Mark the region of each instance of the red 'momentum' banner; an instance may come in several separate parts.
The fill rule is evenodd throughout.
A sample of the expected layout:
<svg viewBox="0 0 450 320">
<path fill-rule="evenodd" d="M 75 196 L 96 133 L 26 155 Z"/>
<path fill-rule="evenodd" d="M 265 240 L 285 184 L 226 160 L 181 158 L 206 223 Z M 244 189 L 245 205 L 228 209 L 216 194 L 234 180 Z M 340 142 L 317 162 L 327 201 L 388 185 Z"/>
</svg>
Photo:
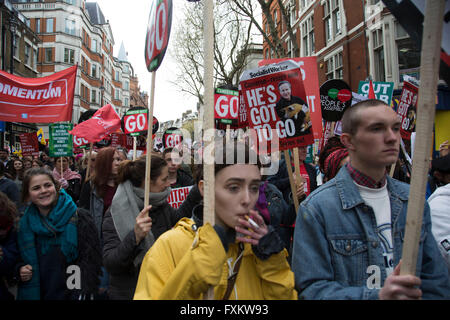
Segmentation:
<svg viewBox="0 0 450 320">
<path fill-rule="evenodd" d="M 13 75 L 6 72 L 0 71 L 0 121 L 32 123 L 49 123 L 65 121 L 71 121 L 73 105 L 77 67 L 76 65 L 47 77 L 35 78 L 26 78 Z"/>
</svg>

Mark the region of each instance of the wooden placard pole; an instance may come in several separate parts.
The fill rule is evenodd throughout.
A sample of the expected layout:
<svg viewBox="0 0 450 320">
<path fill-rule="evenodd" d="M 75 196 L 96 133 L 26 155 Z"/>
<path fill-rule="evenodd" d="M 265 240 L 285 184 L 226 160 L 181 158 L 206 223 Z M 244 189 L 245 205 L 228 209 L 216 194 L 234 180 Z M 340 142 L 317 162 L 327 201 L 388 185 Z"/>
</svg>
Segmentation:
<svg viewBox="0 0 450 320">
<path fill-rule="evenodd" d="M 429 168 L 429 147 L 431 140 L 435 115 L 436 96 L 436 92 L 438 80 L 443 22 L 443 17 L 445 4 L 445 0 L 437 0 L 435 1 L 426 1 L 426 11 L 424 17 L 423 39 L 422 41 L 420 74 L 421 82 L 419 89 L 416 134 L 413 167 L 412 172 L 404 242 L 402 254 L 402 263 L 400 273 L 402 276 L 407 274 L 416 275 L 416 269 L 424 206 L 427 180 L 427 175 Z"/>
<path fill-rule="evenodd" d="M 153 123 L 154 97 L 155 97 L 155 91 L 156 71 L 152 72 L 151 88 L 150 95 L 149 112 L 148 123 L 149 123 L 147 132 L 148 132 L 146 144 L 147 144 L 146 162 L 145 181 L 145 189 L 144 204 L 144 208 L 148 206 L 149 204 L 150 187 L 151 159 L 153 141 L 152 129 L 151 125 L 149 125 Z"/>
<path fill-rule="evenodd" d="M 90 165 L 92 153 L 93 145 L 92 141 L 90 144 L 90 150 L 88 156 L 88 161 L 86 174 L 85 181 L 86 183 L 89 180 L 90 176 Z"/>
<path fill-rule="evenodd" d="M 299 202 L 297 197 L 296 196 L 296 187 L 294 182 L 293 175 L 292 167 L 290 157 L 289 150 L 284 150 L 284 156 L 288 173 L 290 185 L 291 187 L 292 197 L 294 204 L 296 214 L 297 213 L 299 205 Z"/>
<path fill-rule="evenodd" d="M 214 78 L 213 80 L 214 64 L 214 4 L 212 0 L 203 1 L 204 6 L 203 10 L 204 28 L 203 32 L 204 38 L 204 105 L 203 133 L 214 129 Z M 215 222 L 215 195 L 214 190 L 215 178 L 214 165 L 215 153 L 214 148 L 211 148 L 210 144 L 214 144 L 214 134 L 212 134 L 206 140 L 204 136 L 205 150 L 211 150 L 212 159 L 207 159 L 203 158 L 204 190 L 204 201 L 203 218 L 204 224 L 208 223 L 214 226 Z M 214 287 L 210 287 L 204 295 L 204 300 L 214 300 Z"/>
<path fill-rule="evenodd" d="M 133 138 L 133 161 L 135 161 L 137 157 L 137 138 L 135 135 Z"/>
</svg>

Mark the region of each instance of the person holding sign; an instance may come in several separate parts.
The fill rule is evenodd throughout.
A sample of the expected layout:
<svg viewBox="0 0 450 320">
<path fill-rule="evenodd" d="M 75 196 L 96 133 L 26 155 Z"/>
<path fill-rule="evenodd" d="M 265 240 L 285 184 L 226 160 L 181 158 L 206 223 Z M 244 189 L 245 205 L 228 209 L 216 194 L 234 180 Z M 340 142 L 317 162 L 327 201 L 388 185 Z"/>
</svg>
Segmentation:
<svg viewBox="0 0 450 320">
<path fill-rule="evenodd" d="M 287 260 L 287 253 L 280 238 L 271 226 L 266 225 L 261 215 L 254 209 L 258 198 L 261 179 L 260 164 L 252 161 L 257 158 L 248 147 L 241 144 L 230 143 L 226 146 L 216 144 L 215 173 L 215 225 L 206 224 L 202 225 L 202 216 L 194 220 L 185 218 L 178 222 L 175 228 L 156 241 L 145 257 L 140 271 L 138 283 L 134 297 L 135 300 L 154 299 L 202 299 L 204 294 L 210 286 L 214 286 L 214 298 L 219 299 L 295 299 L 294 279 Z M 199 183 L 201 194 L 203 190 L 203 179 Z M 236 159 L 231 163 L 227 163 L 226 159 Z M 231 273 L 236 277 L 228 277 Z"/>
<path fill-rule="evenodd" d="M 314 192 L 300 205 L 294 233 L 293 261 L 292 265 L 300 299 L 441 299 L 450 297 L 450 283 L 445 263 L 439 252 L 431 230 L 431 222 L 429 205 L 425 204 L 416 275 L 400 275 L 400 269 L 408 203 L 409 185 L 391 178 L 386 172 L 386 167 L 397 161 L 400 145 L 400 133 L 401 123 L 394 111 L 382 101 L 370 99 L 356 104 L 345 111 L 342 120 L 342 131 L 341 140 L 348 150 L 351 161 L 337 173 L 335 178 L 329 181 Z"/>
<path fill-rule="evenodd" d="M 63 156 L 65 157 L 60 157 L 56 159 L 56 165 L 52 172 L 54 177 L 72 198 L 74 202 L 77 202 L 79 198 L 81 190 L 81 176 L 76 171 L 72 171 L 69 167 L 69 157 Z"/>
<path fill-rule="evenodd" d="M 109 298 L 113 300 L 132 300 L 138 278 L 140 267 L 144 256 L 156 240 L 166 231 L 172 228 L 178 220 L 191 213 L 192 209 L 191 204 L 199 201 L 199 199 L 185 202 L 179 210 L 174 209 L 168 204 L 167 199 L 171 189 L 168 182 L 168 166 L 165 160 L 157 156 L 153 156 L 151 164 L 150 205 L 144 209 L 145 175 L 141 174 L 145 171 L 145 160 L 139 159 L 135 161 L 125 160 L 120 166 L 117 180 L 119 184 L 110 208 L 106 211 L 102 231 L 104 241 L 103 256 L 104 265 L 110 276 L 110 283 L 108 291 Z"/>
</svg>

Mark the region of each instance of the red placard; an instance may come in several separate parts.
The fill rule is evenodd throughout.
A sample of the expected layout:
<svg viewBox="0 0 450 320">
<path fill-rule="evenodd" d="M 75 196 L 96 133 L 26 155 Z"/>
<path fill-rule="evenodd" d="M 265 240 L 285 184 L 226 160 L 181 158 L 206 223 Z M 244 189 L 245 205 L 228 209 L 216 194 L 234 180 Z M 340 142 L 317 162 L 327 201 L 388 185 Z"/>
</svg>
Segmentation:
<svg viewBox="0 0 450 320">
<path fill-rule="evenodd" d="M 153 0 L 150 12 L 145 45 L 145 60 L 148 71 L 151 72 L 156 71 L 159 67 L 164 57 L 168 45 L 171 27 L 172 15 L 172 0 Z"/>
<path fill-rule="evenodd" d="M 320 101 L 320 92 L 319 79 L 317 67 L 317 57 L 305 57 L 299 58 L 294 58 L 270 59 L 260 61 L 259 64 L 261 66 L 288 60 L 296 61 L 301 71 L 304 88 L 306 97 L 306 101 L 311 111 L 311 119 L 313 130 L 314 139 L 318 140 L 322 139 L 323 132 L 322 123 L 322 115 Z"/>
<path fill-rule="evenodd" d="M 67 121 L 72 121 L 72 114 L 77 67 L 76 65 L 65 70 L 56 73 L 50 76 L 38 78 L 26 78 L 13 75 L 0 70 L 0 121 L 31 123 L 49 123 Z"/>
<path fill-rule="evenodd" d="M 410 140 L 411 138 L 411 134 L 415 129 L 417 109 L 418 91 L 418 87 L 411 83 L 405 81 L 403 84 L 403 88 L 401 96 L 398 103 L 397 112 L 399 117 L 401 121 L 401 136 L 403 139 Z"/>
<path fill-rule="evenodd" d="M 167 200 L 170 206 L 174 208 L 179 208 L 183 202 L 184 202 L 193 186 L 187 186 L 189 187 L 184 187 L 172 189 L 172 190 Z"/>
<path fill-rule="evenodd" d="M 311 109 L 307 104 L 302 72 L 298 64 L 291 60 L 287 60 L 279 63 L 244 72 L 240 82 L 242 94 L 246 105 L 249 127 L 256 130 L 259 147 L 257 152 L 262 153 L 290 149 L 300 146 L 312 144 L 314 140 L 311 125 Z"/>
<path fill-rule="evenodd" d="M 21 144 L 22 156 L 39 156 L 39 143 L 38 141 L 36 132 L 31 132 L 33 133 L 24 133 L 19 135 L 20 142 Z"/>
</svg>

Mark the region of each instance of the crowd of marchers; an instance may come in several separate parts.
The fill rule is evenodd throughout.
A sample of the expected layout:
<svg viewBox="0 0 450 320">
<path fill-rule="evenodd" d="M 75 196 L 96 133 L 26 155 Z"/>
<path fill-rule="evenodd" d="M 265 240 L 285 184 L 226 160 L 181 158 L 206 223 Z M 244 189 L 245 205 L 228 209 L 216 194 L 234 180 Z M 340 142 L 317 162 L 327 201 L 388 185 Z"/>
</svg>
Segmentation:
<svg viewBox="0 0 450 320">
<path fill-rule="evenodd" d="M 81 156 L 52 158 L 44 151 L 37 157 L 17 157 L 6 150 L 0 150 L 0 300 L 91 300 L 202 299 L 208 290 L 213 290 L 214 299 L 247 300 L 340 299 L 450 299 L 450 152 L 447 140 L 440 147 L 440 155 L 431 161 L 427 185 L 415 275 L 400 273 L 405 235 L 410 183 L 409 165 L 398 157 L 401 147 L 401 124 L 392 108 L 378 100 L 365 100 L 347 109 L 342 118 L 342 135 L 329 138 L 313 163 L 305 163 L 307 146 L 299 147 L 299 160 L 280 158 L 277 173 L 266 176 L 255 150 L 246 140 L 216 141 L 216 161 L 214 165 L 214 223 L 203 222 L 203 198 L 208 185 L 203 177 L 203 165 L 182 163 L 183 153 L 171 148 L 151 154 L 149 194 L 145 195 L 146 155 L 133 159 L 127 150 L 107 146 Z M 167 200 L 173 188 L 193 186 L 181 206 L 174 209 Z M 288 164 L 301 178 L 301 182 L 293 175 L 295 189 L 291 187 Z M 191 151 L 196 158 L 202 152 L 198 147 Z M 300 203 L 296 211 L 294 198 Z"/>
</svg>

